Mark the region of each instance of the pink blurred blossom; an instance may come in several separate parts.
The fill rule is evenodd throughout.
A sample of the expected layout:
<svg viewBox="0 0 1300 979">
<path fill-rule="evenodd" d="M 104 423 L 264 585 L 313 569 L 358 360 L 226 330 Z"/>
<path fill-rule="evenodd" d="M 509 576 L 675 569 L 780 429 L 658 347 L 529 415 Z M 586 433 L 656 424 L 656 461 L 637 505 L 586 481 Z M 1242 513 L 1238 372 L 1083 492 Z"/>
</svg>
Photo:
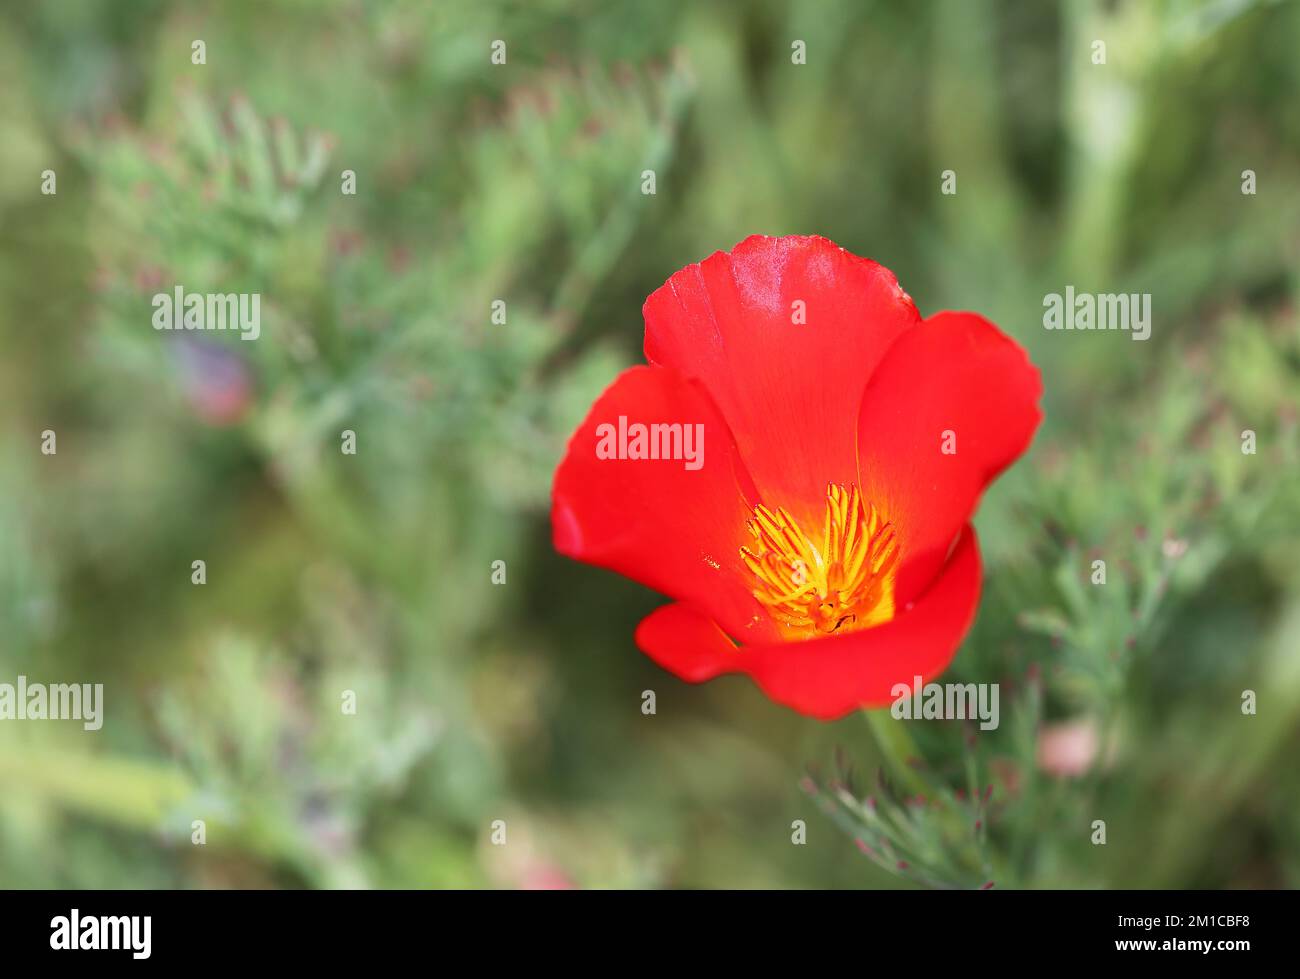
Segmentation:
<svg viewBox="0 0 1300 979">
<path fill-rule="evenodd" d="M 569 890 L 576 889 L 576 885 L 562 869 L 555 865 L 541 862 L 530 865 L 520 876 L 518 887 L 523 890 Z"/>
<path fill-rule="evenodd" d="M 175 347 L 181 386 L 192 409 L 201 420 L 210 425 L 224 427 L 239 422 L 251 407 L 254 399 L 254 386 L 251 371 L 241 356 L 221 346 L 197 339 L 182 337 Z"/>
<path fill-rule="evenodd" d="M 1052 775 L 1065 778 L 1078 777 L 1087 772 L 1097 758 L 1099 747 L 1099 737 L 1095 722 L 1089 718 L 1084 718 L 1045 726 L 1039 732 L 1037 747 L 1037 764 L 1040 769 Z"/>
</svg>

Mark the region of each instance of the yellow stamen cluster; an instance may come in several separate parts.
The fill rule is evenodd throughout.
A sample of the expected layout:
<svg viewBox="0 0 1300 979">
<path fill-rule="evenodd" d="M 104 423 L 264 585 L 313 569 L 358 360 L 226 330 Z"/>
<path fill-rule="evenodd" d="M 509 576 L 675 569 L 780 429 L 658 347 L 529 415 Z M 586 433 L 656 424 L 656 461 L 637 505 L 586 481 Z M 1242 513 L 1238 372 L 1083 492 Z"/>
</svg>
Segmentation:
<svg viewBox="0 0 1300 979">
<path fill-rule="evenodd" d="M 783 507 L 774 511 L 760 503 L 746 526 L 756 543 L 750 547 L 740 547 L 742 559 L 756 577 L 755 595 L 776 621 L 796 631 L 823 635 L 874 626 L 894 617 L 894 579 L 900 551 L 892 526 L 862 497 L 857 487 L 831 484 L 827 487 L 826 509 L 821 547 L 817 547 Z"/>
</svg>

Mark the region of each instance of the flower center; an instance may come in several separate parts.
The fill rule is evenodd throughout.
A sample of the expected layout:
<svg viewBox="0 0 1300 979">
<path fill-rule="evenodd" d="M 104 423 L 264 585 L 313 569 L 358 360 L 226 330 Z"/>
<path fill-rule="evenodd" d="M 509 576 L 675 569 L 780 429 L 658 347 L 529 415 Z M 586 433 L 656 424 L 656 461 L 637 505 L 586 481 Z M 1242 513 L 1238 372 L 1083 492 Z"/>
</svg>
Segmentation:
<svg viewBox="0 0 1300 979">
<path fill-rule="evenodd" d="M 784 508 L 773 511 L 760 503 L 746 525 L 755 542 L 753 548 L 741 546 L 741 557 L 757 579 L 754 594 L 776 621 L 795 629 L 817 634 L 831 634 L 869 627 L 891 620 L 894 613 L 894 579 L 900 551 L 893 528 L 859 492 L 856 485 L 829 484 L 827 490 L 824 529 L 819 549 Z"/>
</svg>

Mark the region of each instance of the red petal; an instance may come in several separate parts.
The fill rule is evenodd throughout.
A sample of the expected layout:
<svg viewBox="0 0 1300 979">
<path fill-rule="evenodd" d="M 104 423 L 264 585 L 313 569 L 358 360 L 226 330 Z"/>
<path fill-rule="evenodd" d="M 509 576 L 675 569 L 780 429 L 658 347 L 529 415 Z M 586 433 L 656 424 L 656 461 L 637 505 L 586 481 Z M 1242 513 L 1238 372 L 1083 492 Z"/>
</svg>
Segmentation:
<svg viewBox="0 0 1300 979">
<path fill-rule="evenodd" d="M 688 604 L 675 603 L 658 608 L 640 623 L 635 634 L 635 643 L 661 666 L 687 682 L 700 683 L 724 673 L 739 670 L 741 650 L 734 644 L 717 623 Z M 789 647 L 793 652 L 796 647 L 792 643 Z"/>
<path fill-rule="evenodd" d="M 902 682 L 910 687 L 918 674 L 927 683 L 946 669 L 973 620 L 980 592 L 981 566 L 974 529 L 967 527 L 942 573 L 913 607 L 886 624 L 852 633 L 796 643 L 767 643 L 736 648 L 714 622 L 685 603 L 661 607 L 641 622 L 635 635 L 638 646 L 659 664 L 688 682 L 701 682 L 726 672 L 748 673 L 770 698 L 806 715 L 830 720 L 862 707 L 881 707 L 893 702 L 892 687 Z"/>
<path fill-rule="evenodd" d="M 871 373 L 896 337 L 920 320 L 915 307 L 887 268 L 849 253 L 825 238 L 796 236 L 777 238 L 753 236 L 740 243 L 730 254 L 721 252 L 677 272 L 645 302 L 645 354 L 650 363 L 665 365 L 701 381 L 726 418 L 749 471 L 768 504 L 785 506 L 797 519 L 821 525 L 826 483 L 856 480 L 857 421 L 862 394 Z M 805 323 L 792 323 L 793 303 L 804 302 Z"/>
<path fill-rule="evenodd" d="M 744 525 L 752 512 L 754 489 L 729 432 L 716 407 L 698 385 L 665 368 L 641 366 L 628 369 L 604 392 L 573 436 L 554 482 L 552 521 L 555 548 L 565 555 L 615 571 L 672 597 L 690 600 L 737 636 L 774 637 L 776 627 L 751 593 L 750 574 L 739 558 L 739 547 L 749 539 Z M 691 471 L 682 460 L 598 459 L 598 426 L 607 423 L 618 427 L 620 416 L 626 416 L 627 424 L 703 424 L 703 467 Z"/>
<path fill-rule="evenodd" d="M 894 525 L 903 552 L 895 599 L 902 608 L 926 588 L 943 565 L 958 534 L 971 517 L 983 488 L 1026 449 L 1042 416 L 1036 404 L 1042 389 L 1038 371 L 1018 344 L 983 318 L 971 313 L 942 312 L 900 337 L 876 370 L 864 395 L 859 424 L 860 488 Z M 944 431 L 955 433 L 955 454 L 943 454 Z"/>
</svg>

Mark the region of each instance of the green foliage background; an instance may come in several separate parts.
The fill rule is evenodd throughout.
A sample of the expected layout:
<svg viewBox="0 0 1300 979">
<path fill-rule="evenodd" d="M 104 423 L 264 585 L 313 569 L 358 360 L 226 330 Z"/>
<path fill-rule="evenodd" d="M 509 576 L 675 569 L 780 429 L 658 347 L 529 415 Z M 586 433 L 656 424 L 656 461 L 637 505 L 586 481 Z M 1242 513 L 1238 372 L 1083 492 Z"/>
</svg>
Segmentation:
<svg viewBox="0 0 1300 979">
<path fill-rule="evenodd" d="M 71 722 L 0 722 L 0 885 L 15 887 L 867 886 L 1284 887 L 1300 884 L 1300 480 L 1297 471 L 1300 255 L 1300 4 L 1239 1 L 1010 3 L 991 0 L 596 3 L 9 0 L 0 14 L 0 681 L 104 682 L 107 720 L 98 733 Z M 923 311 L 980 310 L 1023 343 L 1044 373 L 1046 421 L 1029 456 L 990 491 L 977 518 L 988 576 L 978 622 L 946 679 L 1003 683 L 997 732 L 854 717 L 826 726 L 770 704 L 742 677 L 692 688 L 661 672 L 632 646 L 633 627 L 661 599 L 630 583 L 552 554 L 546 515 L 549 479 L 569 432 L 616 371 L 639 358 L 641 301 L 676 269 L 754 233 L 819 233 L 891 267 Z M 262 339 L 225 337 L 199 358 L 150 328 L 150 295 L 180 282 L 189 290 L 262 293 Z M 1153 337 L 1044 331 L 1041 299 L 1064 289 L 1153 293 Z M 1104 745 L 1088 775 L 1059 779 L 1036 763 L 1041 728 L 1081 718 Z M 246 413 L 234 424 L 214 424 L 211 403 L 223 369 L 252 380 Z M 489 845 L 494 819 L 507 820 L 509 845 Z M 343 428 L 357 432 L 357 456 L 337 451 Z M 339 194 L 341 170 L 357 172 L 357 196 Z M 358 692 L 358 716 L 340 714 L 342 690 Z M 489 65 L 492 40 L 507 41 L 507 65 Z M 493 299 L 508 300 L 508 324 L 489 322 Z M 208 585 L 189 583 L 194 559 L 207 560 Z M 190 820 L 202 818 L 209 843 L 191 846 Z M 57 171 L 57 196 L 39 194 L 45 168 Z M 43 430 L 57 431 L 57 456 L 39 453 Z M 957 173 L 957 195 L 939 194 L 941 171 Z M 1241 713 L 1242 690 L 1258 692 L 1258 715 Z M 1088 581 L 1096 558 L 1109 565 L 1105 587 Z M 644 689 L 657 691 L 658 715 L 640 713 Z M 1094 819 L 1107 821 L 1107 845 L 1090 844 Z M 508 584 L 491 585 L 492 561 L 507 562 Z M 641 194 L 642 170 L 657 171 L 657 194 Z M 1257 172 L 1258 195 L 1241 194 L 1244 169 Z M 807 845 L 790 844 L 795 819 L 807 821 Z M 205 40 L 207 65 L 191 64 L 192 40 Z M 807 42 L 807 65 L 791 64 L 793 40 Z"/>
</svg>

